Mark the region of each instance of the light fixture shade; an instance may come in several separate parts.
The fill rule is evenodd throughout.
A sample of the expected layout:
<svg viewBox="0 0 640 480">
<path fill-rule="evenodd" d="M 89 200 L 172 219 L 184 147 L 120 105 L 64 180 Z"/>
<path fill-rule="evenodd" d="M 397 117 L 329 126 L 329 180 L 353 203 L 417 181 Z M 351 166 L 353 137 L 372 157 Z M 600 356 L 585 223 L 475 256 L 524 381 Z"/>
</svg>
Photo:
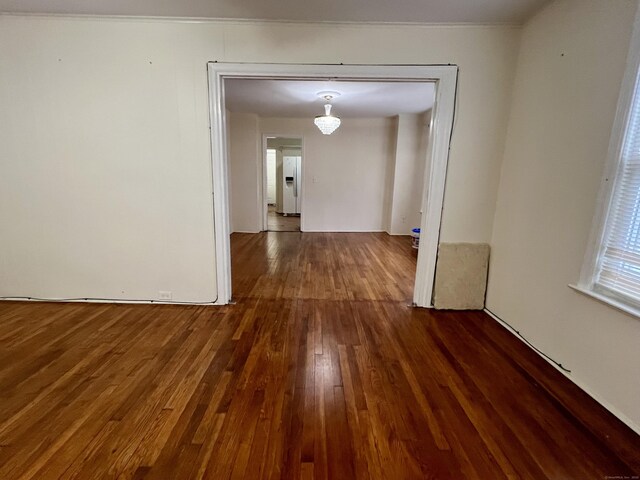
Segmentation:
<svg viewBox="0 0 640 480">
<path fill-rule="evenodd" d="M 340 126 L 341 122 L 340 118 L 335 116 L 331 115 L 331 104 L 325 104 L 325 115 L 315 117 L 314 123 L 320 130 L 324 135 L 329 135 L 332 133 Z"/>
</svg>

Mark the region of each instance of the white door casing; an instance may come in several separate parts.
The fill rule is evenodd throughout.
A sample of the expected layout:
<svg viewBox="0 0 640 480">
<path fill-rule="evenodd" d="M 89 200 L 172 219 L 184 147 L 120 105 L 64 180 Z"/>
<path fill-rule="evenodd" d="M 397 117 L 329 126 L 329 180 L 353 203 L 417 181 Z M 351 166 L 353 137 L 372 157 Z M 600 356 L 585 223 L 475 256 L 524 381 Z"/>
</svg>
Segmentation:
<svg viewBox="0 0 640 480">
<path fill-rule="evenodd" d="M 224 78 L 304 79 L 390 81 L 430 81 L 435 83 L 435 102 L 432 113 L 429 145 L 427 152 L 422 204 L 421 245 L 418 254 L 414 295 L 414 305 L 421 307 L 431 307 L 435 272 L 451 134 L 453 126 L 458 69 L 456 65 L 334 65 L 221 63 L 211 61 L 208 65 L 212 162 L 212 178 L 214 201 L 216 267 L 217 281 L 217 304 L 227 304 L 231 299 L 231 276 L 229 210 L 227 166 L 226 125 L 224 102 Z M 304 170 L 301 175 L 301 186 L 305 183 Z M 304 204 L 304 190 L 299 200 Z"/>
</svg>

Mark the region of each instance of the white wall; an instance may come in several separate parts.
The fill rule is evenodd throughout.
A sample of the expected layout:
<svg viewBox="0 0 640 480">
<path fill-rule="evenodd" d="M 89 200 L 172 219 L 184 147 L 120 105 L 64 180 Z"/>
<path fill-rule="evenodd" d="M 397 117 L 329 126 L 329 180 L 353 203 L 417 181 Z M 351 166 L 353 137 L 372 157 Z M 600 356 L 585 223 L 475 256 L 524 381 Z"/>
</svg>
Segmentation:
<svg viewBox="0 0 640 480">
<path fill-rule="evenodd" d="M 323 135 L 313 123 L 312 119 L 260 118 L 260 129 L 263 135 L 278 132 L 303 136 L 303 184 L 302 231 L 384 231 L 389 197 L 387 178 L 393 153 L 395 123 L 392 118 L 358 119 L 344 119 L 340 128 L 330 136 Z"/>
<path fill-rule="evenodd" d="M 495 220 L 487 300 L 488 308 L 513 325 L 534 344 L 571 370 L 570 377 L 638 430 L 640 423 L 640 383 L 637 378 L 640 361 L 640 321 L 570 290 L 566 284 L 578 282 L 606 157 L 637 1 L 561 0 L 551 4 L 525 26 L 519 58 Z"/>
<path fill-rule="evenodd" d="M 252 114 L 244 114 L 230 112 L 228 116 L 231 135 L 230 179 L 232 194 L 231 212 L 233 231 L 256 232 L 261 228 L 260 217 L 263 208 L 260 188 L 259 154 L 254 147 L 264 136 L 281 132 L 304 137 L 304 181 L 303 188 L 304 206 L 302 224 L 303 231 L 385 231 L 397 235 L 409 235 L 412 228 L 419 226 L 428 137 L 430 113 L 385 118 L 361 119 L 345 118 L 340 128 L 330 136 L 322 135 L 309 118 L 259 118 Z M 268 146 L 296 144 L 293 139 L 268 139 Z"/>
<path fill-rule="evenodd" d="M 393 189 L 388 232 L 393 235 L 410 235 L 413 228 L 421 227 L 421 209 L 424 186 L 427 149 L 429 134 L 430 111 L 423 114 L 405 114 L 397 116 L 397 134 L 394 160 Z"/>
<path fill-rule="evenodd" d="M 1 172 L 0 213 L 2 257 L 0 295 L 155 297 L 160 288 L 174 291 L 175 300 L 207 299 L 215 292 L 206 62 L 395 63 L 460 64 L 458 109 L 449 167 L 442 231 L 442 241 L 488 241 L 490 237 L 509 98 L 520 32 L 520 28 L 502 27 L 324 25 L 244 22 L 198 22 L 139 19 L 112 19 L 0 16 L 0 163 Z"/>
<path fill-rule="evenodd" d="M 261 137 L 259 133 L 259 119 L 257 115 L 248 113 L 228 113 L 229 151 L 228 165 L 231 232 L 259 232 L 262 228 L 262 210 L 256 206 L 261 205 L 262 199 L 258 192 L 262 179 L 262 156 Z"/>
<path fill-rule="evenodd" d="M 172 292 L 173 301 L 212 301 L 216 295 L 215 262 L 213 252 L 211 185 L 206 105 L 192 101 L 199 87 L 190 68 L 175 57 L 168 39 L 145 31 L 134 33 L 134 24 L 100 23 L 96 33 L 91 22 L 45 19 L 0 18 L 0 256 L 0 295 L 64 298 L 83 297 L 150 300 L 159 298 L 159 290 Z"/>
</svg>

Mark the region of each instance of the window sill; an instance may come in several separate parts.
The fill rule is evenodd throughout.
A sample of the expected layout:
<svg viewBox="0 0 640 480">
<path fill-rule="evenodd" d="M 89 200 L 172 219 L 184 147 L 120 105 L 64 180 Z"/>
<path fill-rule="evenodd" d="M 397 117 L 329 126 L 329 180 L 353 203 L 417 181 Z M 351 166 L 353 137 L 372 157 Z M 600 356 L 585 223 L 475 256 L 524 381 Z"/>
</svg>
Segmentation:
<svg viewBox="0 0 640 480">
<path fill-rule="evenodd" d="M 614 308 L 622 312 L 640 319 L 640 308 L 628 304 L 600 293 L 592 291 L 573 284 L 568 284 L 569 287 L 579 293 L 592 298 L 598 301 Z"/>
</svg>

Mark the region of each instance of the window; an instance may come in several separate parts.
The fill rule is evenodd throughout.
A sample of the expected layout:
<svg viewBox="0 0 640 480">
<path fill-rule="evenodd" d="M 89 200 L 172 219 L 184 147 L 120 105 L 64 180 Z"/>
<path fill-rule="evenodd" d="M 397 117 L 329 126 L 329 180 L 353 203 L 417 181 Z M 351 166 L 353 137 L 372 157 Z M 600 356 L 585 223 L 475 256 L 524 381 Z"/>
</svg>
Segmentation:
<svg viewBox="0 0 640 480">
<path fill-rule="evenodd" d="M 618 110 L 613 129 L 608 163 L 606 170 L 599 211 L 596 215 L 596 219 L 586 260 L 577 289 L 640 317 L 640 83 L 639 70 L 640 60 L 639 35 L 635 31 L 630 50 L 629 60 L 618 103 Z"/>
<path fill-rule="evenodd" d="M 624 299 L 640 304 L 640 92 L 639 83 L 636 79 L 633 97 L 629 114 L 618 166 L 618 171 L 614 178 L 611 200 L 606 222 L 600 254 L 597 262 L 594 280 L 594 288 L 605 293 L 611 293 Z"/>
</svg>

